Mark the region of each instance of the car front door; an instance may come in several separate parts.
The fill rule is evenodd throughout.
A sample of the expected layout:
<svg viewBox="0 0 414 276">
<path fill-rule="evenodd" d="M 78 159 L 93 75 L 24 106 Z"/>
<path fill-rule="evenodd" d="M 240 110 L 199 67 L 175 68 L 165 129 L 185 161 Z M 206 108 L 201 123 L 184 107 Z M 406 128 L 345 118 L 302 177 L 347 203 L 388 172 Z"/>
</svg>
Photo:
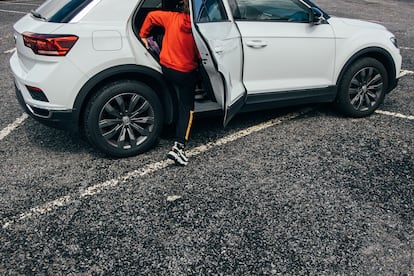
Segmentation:
<svg viewBox="0 0 414 276">
<path fill-rule="evenodd" d="M 242 76 L 243 64 L 243 56 L 241 39 L 239 30 L 229 14 L 229 7 L 221 0 L 192 0 L 191 5 L 193 24 L 193 34 L 202 59 L 202 64 L 208 75 L 214 91 L 217 102 L 222 106 L 225 115 L 223 124 L 226 125 L 230 120 L 244 104 L 246 99 L 246 90 L 244 86 Z"/>
<path fill-rule="evenodd" d="M 312 24 L 313 12 L 309 5 L 300 0 L 228 0 L 233 6 L 232 11 L 243 40 L 244 56 L 244 84 L 249 94 L 267 94 L 271 92 L 277 92 L 314 89 L 328 87 L 334 84 L 335 38 L 331 26 L 325 22 L 321 24 Z"/>
</svg>

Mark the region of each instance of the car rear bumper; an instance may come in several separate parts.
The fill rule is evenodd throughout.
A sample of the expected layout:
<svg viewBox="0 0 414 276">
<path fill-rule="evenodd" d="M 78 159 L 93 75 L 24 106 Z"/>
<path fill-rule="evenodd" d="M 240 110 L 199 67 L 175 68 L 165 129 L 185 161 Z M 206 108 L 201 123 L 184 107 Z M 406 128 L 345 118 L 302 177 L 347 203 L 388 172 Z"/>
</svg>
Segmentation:
<svg viewBox="0 0 414 276">
<path fill-rule="evenodd" d="M 78 129 L 76 125 L 77 125 L 74 119 L 74 112 L 71 110 L 50 110 L 45 108 L 27 104 L 20 90 L 15 84 L 15 90 L 17 99 L 23 110 L 33 118 L 38 121 L 48 126 L 60 129 L 68 130 L 76 133 Z"/>
</svg>

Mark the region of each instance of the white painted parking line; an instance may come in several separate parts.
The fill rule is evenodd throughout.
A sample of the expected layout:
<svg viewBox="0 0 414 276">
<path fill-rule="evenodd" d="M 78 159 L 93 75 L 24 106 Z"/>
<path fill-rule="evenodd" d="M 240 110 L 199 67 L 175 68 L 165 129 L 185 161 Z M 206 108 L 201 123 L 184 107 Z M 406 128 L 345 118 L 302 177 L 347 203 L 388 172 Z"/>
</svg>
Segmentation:
<svg viewBox="0 0 414 276">
<path fill-rule="evenodd" d="M 172 164 L 170 160 L 163 160 L 145 166 L 118 178 L 109 180 L 105 182 L 93 185 L 75 194 L 65 196 L 36 207 L 32 208 L 28 211 L 19 215 L 6 219 L 1 222 L 3 229 L 9 228 L 14 224 L 37 215 L 43 215 L 53 211 L 61 207 L 67 206 L 75 202 L 84 198 L 98 195 L 109 189 L 119 186 L 135 178 L 145 176 L 154 173 L 171 165 Z M 296 118 L 312 110 L 309 107 L 298 112 L 287 115 L 280 118 L 270 120 L 261 124 L 244 129 L 217 140 L 192 149 L 187 152 L 187 156 L 194 157 L 216 147 L 222 146 L 231 142 L 268 128 Z"/>
<path fill-rule="evenodd" d="M 0 4 L 7 5 L 18 5 L 31 6 L 35 6 L 37 7 L 41 5 L 39 4 L 28 3 L 18 2 L 0 2 Z"/>
<path fill-rule="evenodd" d="M 37 215 L 43 215 L 53 211 L 61 207 L 67 206 L 79 200 L 89 197 L 98 195 L 109 189 L 119 186 L 137 177 L 143 177 L 163 169 L 171 165 L 171 160 L 163 160 L 158 162 L 152 163 L 118 178 L 99 183 L 82 190 L 78 193 L 61 197 L 57 199 L 36 207 L 32 208 L 28 211 L 19 215 L 3 220 L 1 224 L 3 229 L 9 228 L 14 224 Z M 266 122 L 239 131 L 217 140 L 197 147 L 190 150 L 186 153 L 190 157 L 194 157 L 210 150 L 214 148 L 222 146 L 252 134 L 268 128 L 296 118 L 312 110 L 309 107 L 298 112 L 287 115 L 277 119 L 272 119 Z M 28 116 L 27 114 L 23 114 L 20 118 L 0 132 L 0 140 L 7 136 L 10 132 L 23 123 Z M 414 120 L 414 116 L 380 110 L 375 111 L 378 114 L 411 120 Z M 167 200 L 171 200 L 169 197 Z"/>
<path fill-rule="evenodd" d="M 389 116 L 405 119 L 412 120 L 414 120 L 414 116 L 410 115 L 406 115 L 399 113 L 392 112 L 388 111 L 380 110 L 376 110 L 376 113 L 379 114 Z"/>
<path fill-rule="evenodd" d="M 407 50 L 414 50 L 414 48 L 408 47 L 399 47 L 400 49 Z"/>
<path fill-rule="evenodd" d="M 6 54 L 13 53 L 16 51 L 16 48 L 12 48 L 14 49 L 7 50 L 2 53 Z"/>
<path fill-rule="evenodd" d="M 400 77 L 404 77 L 405 76 L 414 74 L 414 71 L 406 70 L 401 70 L 400 73 Z"/>
<path fill-rule="evenodd" d="M 21 117 L 17 118 L 14 122 L 8 125 L 7 127 L 0 131 L 0 141 L 4 139 L 6 137 L 14 130 L 22 124 L 28 118 L 28 114 L 24 113 Z"/>
<path fill-rule="evenodd" d="M 0 9 L 0 12 L 17 13 L 15 14 L 26 14 L 29 12 L 16 11 L 12 10 L 8 10 Z"/>
</svg>

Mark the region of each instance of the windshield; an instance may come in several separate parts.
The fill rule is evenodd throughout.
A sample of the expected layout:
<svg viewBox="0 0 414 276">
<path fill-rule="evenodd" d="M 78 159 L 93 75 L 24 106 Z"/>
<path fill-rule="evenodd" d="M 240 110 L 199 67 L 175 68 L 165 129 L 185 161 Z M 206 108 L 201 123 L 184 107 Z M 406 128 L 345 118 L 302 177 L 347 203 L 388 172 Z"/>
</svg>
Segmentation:
<svg viewBox="0 0 414 276">
<path fill-rule="evenodd" d="M 40 18 L 44 20 L 49 22 L 64 23 L 70 22 L 71 18 L 72 19 L 89 4 L 94 0 L 49 0 L 44 3 L 32 13 L 35 17 Z"/>
</svg>

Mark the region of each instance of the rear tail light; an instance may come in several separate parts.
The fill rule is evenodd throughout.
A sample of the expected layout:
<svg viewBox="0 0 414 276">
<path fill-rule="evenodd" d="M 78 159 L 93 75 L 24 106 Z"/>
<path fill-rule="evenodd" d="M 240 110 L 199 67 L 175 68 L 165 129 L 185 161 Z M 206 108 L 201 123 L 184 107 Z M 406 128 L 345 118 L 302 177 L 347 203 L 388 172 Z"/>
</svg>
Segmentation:
<svg viewBox="0 0 414 276">
<path fill-rule="evenodd" d="M 34 53 L 38 55 L 55 56 L 65 56 L 71 49 L 74 45 L 78 39 L 78 37 L 74 35 L 62 35 L 40 34 L 24 32 L 23 35 L 24 45 L 32 49 Z"/>
</svg>

